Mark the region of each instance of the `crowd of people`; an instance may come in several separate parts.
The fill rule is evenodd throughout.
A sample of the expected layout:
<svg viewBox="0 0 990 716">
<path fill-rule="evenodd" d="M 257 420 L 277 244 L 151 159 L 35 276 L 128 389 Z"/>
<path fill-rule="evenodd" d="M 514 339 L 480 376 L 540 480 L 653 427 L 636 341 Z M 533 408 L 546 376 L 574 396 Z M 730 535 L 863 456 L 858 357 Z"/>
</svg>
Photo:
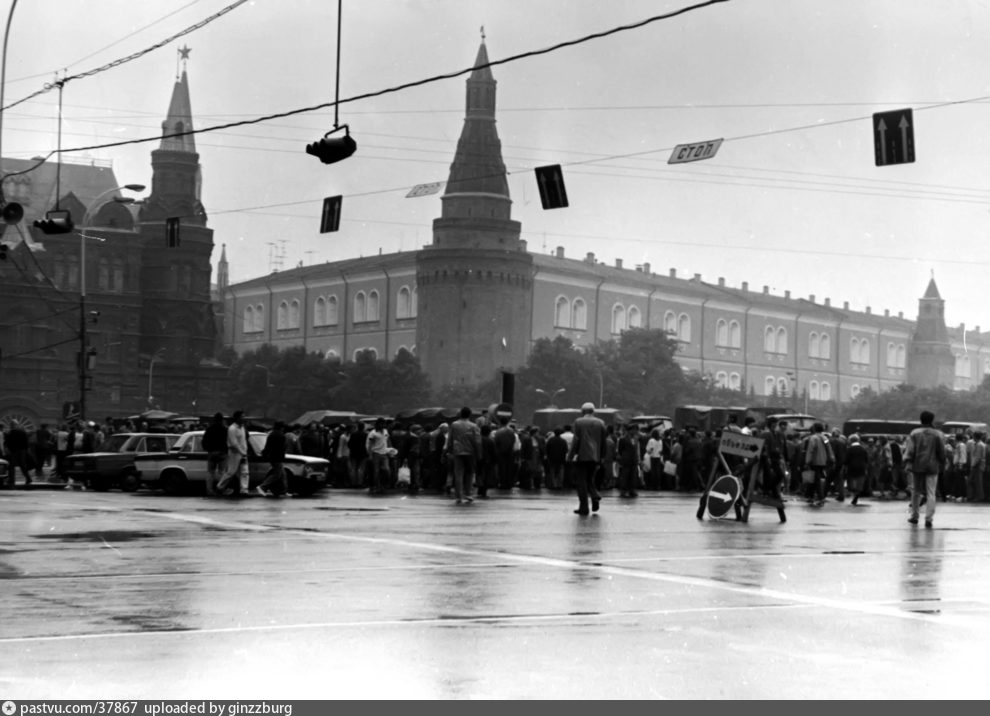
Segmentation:
<svg viewBox="0 0 990 716">
<path fill-rule="evenodd" d="M 601 425 L 601 437 L 594 435 L 595 460 L 575 454 L 577 425 L 594 413 L 594 406 L 586 403 L 586 415 L 571 423 L 546 430 L 520 423 L 508 415 L 475 414 L 466 407 L 456 420 L 430 427 L 380 418 L 368 427 L 362 422 L 326 426 L 315 422 L 305 426 L 278 423 L 264 458 L 278 465 L 287 453 L 324 458 L 330 463 L 329 484 L 335 488 L 367 489 L 372 495 L 401 490 L 413 495 L 421 491 L 450 495 L 460 503 L 489 496 L 490 491 L 587 490 L 577 511 L 588 511 L 588 500 L 603 491 L 618 490 L 621 498 L 636 498 L 641 490 L 654 491 L 702 492 L 715 468 L 719 441 L 724 431 L 759 437 L 764 440 L 762 489 L 768 493 L 789 494 L 821 507 L 828 498 L 858 506 L 860 499 L 910 499 L 913 492 L 909 466 L 909 436 L 844 436 L 839 429 L 816 423 L 809 435 L 793 431 L 784 420 L 771 419 L 759 427 L 751 416 L 741 426 L 734 415 L 720 430 L 701 431 L 691 424 L 680 430 L 642 429 L 636 424 Z M 0 432 L 0 453 L 10 462 L 5 487 L 13 487 L 19 470 L 27 487 L 46 470 L 61 478 L 67 454 L 96 452 L 107 437 L 118 432 L 149 431 L 149 425 L 108 419 L 101 424 L 81 421 L 52 427 L 44 424 L 29 432 L 13 421 Z M 934 488 L 936 501 L 986 502 L 990 497 L 990 467 L 987 460 L 986 436 L 978 432 L 953 435 L 944 441 Z M 208 492 L 239 469 L 229 462 L 228 425 L 221 415 L 213 417 L 218 444 L 211 448 L 213 481 L 207 485 Z M 265 492 L 278 492 L 278 486 L 265 485 Z M 580 467 L 580 462 L 594 462 L 591 468 Z"/>
</svg>

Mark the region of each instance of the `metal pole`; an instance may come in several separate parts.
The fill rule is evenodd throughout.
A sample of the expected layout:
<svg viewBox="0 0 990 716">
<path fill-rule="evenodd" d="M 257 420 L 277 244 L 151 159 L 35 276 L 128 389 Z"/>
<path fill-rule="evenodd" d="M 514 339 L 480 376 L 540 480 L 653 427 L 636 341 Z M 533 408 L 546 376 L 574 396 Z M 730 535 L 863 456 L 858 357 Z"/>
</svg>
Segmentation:
<svg viewBox="0 0 990 716">
<path fill-rule="evenodd" d="M 5 90 L 5 84 L 6 62 L 8 38 L 12 19 L 18 0 L 12 0 L 4 34 L 2 53 L 2 58 L 0 58 L 0 158 L 2 158 L 2 143 L 3 113 Z M 2 189 L 2 180 L 0 180 L 0 199 L 5 200 Z"/>
<path fill-rule="evenodd" d="M 79 231 L 80 239 L 80 330 L 79 379 L 79 394 L 80 419 L 84 420 L 86 416 L 87 366 L 87 332 L 86 309 L 86 265 L 85 236 L 83 231 Z"/>
<path fill-rule="evenodd" d="M 341 35 L 342 11 L 342 0 L 338 0 L 338 21 L 337 36 L 336 59 L 335 101 L 334 108 L 335 112 L 334 121 L 335 130 L 339 125 L 338 121 L 339 113 L 339 96 L 340 74 Z"/>
</svg>

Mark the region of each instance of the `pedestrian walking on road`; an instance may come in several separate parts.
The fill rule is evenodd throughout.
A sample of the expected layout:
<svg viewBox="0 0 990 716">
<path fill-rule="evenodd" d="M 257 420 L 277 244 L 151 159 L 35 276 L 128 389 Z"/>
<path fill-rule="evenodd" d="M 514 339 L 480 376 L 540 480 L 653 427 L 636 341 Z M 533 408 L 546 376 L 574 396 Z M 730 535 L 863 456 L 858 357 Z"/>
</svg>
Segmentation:
<svg viewBox="0 0 990 716">
<path fill-rule="evenodd" d="M 276 421 L 272 430 L 267 436 L 262 455 L 270 464 L 271 468 L 267 476 L 256 489 L 259 495 L 265 496 L 270 493 L 278 498 L 288 492 L 288 486 L 285 474 L 284 465 L 286 454 L 286 437 L 285 433 L 286 425 L 283 421 Z"/>
<path fill-rule="evenodd" d="M 202 441 L 202 447 L 207 453 L 206 495 L 211 496 L 217 495 L 216 486 L 223 476 L 227 457 L 227 432 L 222 413 L 216 412 L 209 426 L 205 429 Z"/>
<path fill-rule="evenodd" d="M 595 407 L 593 403 L 587 402 L 582 405 L 582 415 L 574 423 L 574 436 L 569 452 L 569 460 L 573 462 L 579 503 L 575 513 L 583 516 L 589 514 L 589 496 L 592 512 L 598 512 L 601 497 L 595 485 L 594 476 L 605 458 L 606 440 L 606 427 L 603 421 L 594 415 Z"/>
<path fill-rule="evenodd" d="M 854 434 L 849 439 L 849 444 L 845 452 L 845 464 L 846 478 L 848 482 L 848 491 L 852 495 L 851 506 L 858 506 L 858 502 L 867 474 L 869 459 L 869 453 L 862 444 L 859 435 Z"/>
<path fill-rule="evenodd" d="M 224 476 L 217 487 L 218 491 L 225 492 L 228 488 L 232 489 L 231 496 L 239 496 L 248 494 L 249 482 L 247 434 L 243 422 L 243 411 L 238 410 L 233 413 L 231 425 L 227 428 L 227 462 Z"/>
<path fill-rule="evenodd" d="M 921 427 L 915 429 L 910 433 L 905 454 L 905 464 L 912 475 L 912 487 L 909 523 L 917 524 L 919 520 L 919 505 L 923 489 L 926 496 L 926 507 L 925 528 L 932 528 L 936 505 L 936 493 L 939 471 L 945 460 L 945 448 L 942 433 L 933 427 L 934 413 L 926 410 L 920 414 Z"/>
<path fill-rule="evenodd" d="M 454 494 L 456 499 L 456 504 L 469 503 L 473 501 L 471 494 L 477 461 L 481 453 L 481 431 L 475 422 L 471 421 L 471 409 L 463 406 L 459 413 L 459 418 L 450 425 L 445 449 L 452 465 Z"/>
</svg>

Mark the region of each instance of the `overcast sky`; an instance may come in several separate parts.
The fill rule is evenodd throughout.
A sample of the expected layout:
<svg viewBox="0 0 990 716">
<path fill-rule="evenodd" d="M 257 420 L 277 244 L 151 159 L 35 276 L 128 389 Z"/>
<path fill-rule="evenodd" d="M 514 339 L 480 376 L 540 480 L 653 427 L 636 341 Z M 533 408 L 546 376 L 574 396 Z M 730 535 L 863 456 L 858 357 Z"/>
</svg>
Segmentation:
<svg viewBox="0 0 990 716">
<path fill-rule="evenodd" d="M 498 83 L 498 125 L 517 220 L 532 252 L 589 253 L 610 264 L 620 257 L 628 267 L 648 261 L 654 271 L 751 285 L 880 312 L 886 308 L 913 318 L 932 271 L 946 302 L 947 323 L 990 328 L 986 307 L 990 284 L 990 139 L 990 20 L 990 3 L 973 0 L 731 0 L 616 35 L 492 68 Z M 333 127 L 332 108 L 195 137 L 203 169 L 203 198 L 217 245 L 226 244 L 233 283 L 294 266 L 419 247 L 432 241 L 432 220 L 440 215 L 440 197 L 404 198 L 412 185 L 445 180 L 464 118 L 464 76 L 340 106 L 340 117 L 359 144 L 354 157 L 327 167 L 303 149 Z M 166 111 L 183 43 L 191 48 L 187 67 L 196 129 L 326 103 L 334 96 L 337 4 L 331 0 L 253 0 L 179 40 L 122 66 L 64 85 L 63 148 L 155 136 Z M 343 0 L 340 99 L 467 68 L 474 62 L 483 24 L 492 61 L 660 15 L 691 3 L 626 0 Z M 153 45 L 225 8 L 234 0 L 20 0 L 11 23 L 5 87 L 7 105 L 51 82 L 56 70 L 81 73 Z M 56 147 L 57 93 L 51 92 L 4 113 L 2 154 L 13 157 L 41 156 Z M 910 165 L 875 167 L 872 113 L 903 108 L 914 108 L 916 161 Z M 150 152 L 157 142 L 71 153 L 72 159 L 112 160 L 120 183 L 151 183 Z M 542 211 L 532 168 L 562 163 L 571 207 Z M 725 138 L 715 158 L 688 164 L 666 164 L 676 144 Z M 319 211 L 323 196 L 345 195 L 340 233 L 319 235 Z"/>
</svg>

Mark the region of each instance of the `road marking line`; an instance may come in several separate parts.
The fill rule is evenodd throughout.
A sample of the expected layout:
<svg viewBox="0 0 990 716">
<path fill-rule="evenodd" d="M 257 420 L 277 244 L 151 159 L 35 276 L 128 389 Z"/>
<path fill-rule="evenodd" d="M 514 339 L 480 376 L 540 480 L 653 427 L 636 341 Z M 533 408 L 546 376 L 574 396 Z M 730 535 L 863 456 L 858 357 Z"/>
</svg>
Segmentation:
<svg viewBox="0 0 990 716">
<path fill-rule="evenodd" d="M 178 513 L 155 512 L 151 514 L 171 519 L 234 529 L 250 528 L 260 531 L 282 531 L 327 539 L 385 545 L 443 553 L 467 555 L 479 558 L 496 559 L 566 569 L 587 569 L 615 576 L 649 580 L 722 591 L 864 614 L 963 627 L 971 630 L 974 625 L 970 619 L 957 618 L 950 615 L 931 615 L 908 612 L 884 605 L 788 592 L 772 588 L 737 585 L 706 578 L 644 571 L 630 568 L 531 555 L 465 548 L 447 545 L 411 541 L 396 538 L 360 536 L 224 521 Z"/>
</svg>

